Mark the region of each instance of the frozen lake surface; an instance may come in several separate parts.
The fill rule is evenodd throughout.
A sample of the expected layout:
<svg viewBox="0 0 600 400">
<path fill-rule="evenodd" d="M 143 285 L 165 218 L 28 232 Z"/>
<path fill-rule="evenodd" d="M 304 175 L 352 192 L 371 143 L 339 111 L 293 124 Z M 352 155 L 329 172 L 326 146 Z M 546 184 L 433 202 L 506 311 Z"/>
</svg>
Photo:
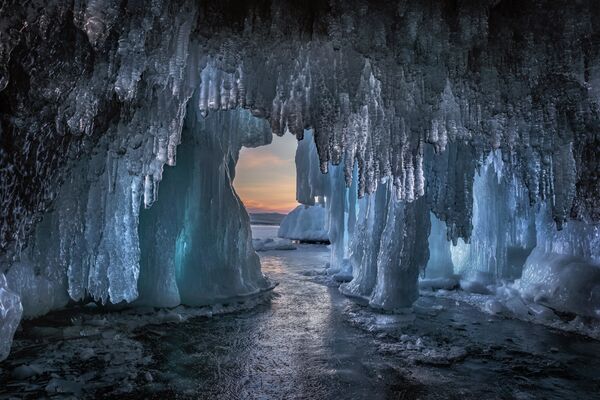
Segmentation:
<svg viewBox="0 0 600 400">
<path fill-rule="evenodd" d="M 253 239 L 262 239 L 260 240 L 271 238 L 276 238 L 278 233 L 279 225 L 251 225 L 252 231 Z"/>
<path fill-rule="evenodd" d="M 600 342 L 519 321 L 489 316 L 468 305 L 442 298 L 421 297 L 413 312 L 404 315 L 375 313 L 340 294 L 336 288 L 320 282 L 328 282 L 322 271 L 328 257 L 327 246 L 299 245 L 298 251 L 272 251 L 261 253 L 262 270 L 280 284 L 268 300 L 251 309 L 222 315 L 193 317 L 191 309 L 179 308 L 168 311 L 142 309 L 107 313 L 90 307 L 80 307 L 27 322 L 17 336 L 12 354 L 0 367 L 0 398 L 39 398 L 48 394 L 65 398 L 99 398 L 282 399 L 587 399 L 600 398 Z M 261 227 L 254 232 L 260 235 L 277 227 Z M 197 314 L 202 315 L 220 311 L 216 308 Z"/>
</svg>

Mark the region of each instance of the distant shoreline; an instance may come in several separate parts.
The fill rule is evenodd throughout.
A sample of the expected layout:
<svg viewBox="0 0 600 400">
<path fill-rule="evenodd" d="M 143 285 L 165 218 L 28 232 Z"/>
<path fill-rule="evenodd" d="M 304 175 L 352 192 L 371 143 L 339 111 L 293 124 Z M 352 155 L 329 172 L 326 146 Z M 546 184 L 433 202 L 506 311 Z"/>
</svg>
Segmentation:
<svg viewBox="0 0 600 400">
<path fill-rule="evenodd" d="M 285 218 L 286 214 L 276 213 L 249 213 L 251 225 L 277 226 L 281 224 L 281 221 Z"/>
</svg>

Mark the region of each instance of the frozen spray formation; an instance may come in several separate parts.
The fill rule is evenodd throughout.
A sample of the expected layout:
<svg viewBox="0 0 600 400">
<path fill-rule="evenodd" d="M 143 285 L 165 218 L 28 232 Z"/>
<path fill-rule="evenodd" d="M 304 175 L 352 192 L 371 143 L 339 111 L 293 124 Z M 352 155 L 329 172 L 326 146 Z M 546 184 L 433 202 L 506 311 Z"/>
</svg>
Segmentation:
<svg viewBox="0 0 600 400">
<path fill-rule="evenodd" d="M 600 93 L 599 3 L 594 1 L 507 0 L 422 2 L 340 1 L 299 3 L 290 1 L 149 1 L 83 0 L 60 2 L 34 0 L 30 2 L 6 1 L 0 9 L 0 210 L 0 273 L 6 275 L 10 292 L 20 293 L 25 316 L 39 315 L 76 299 L 116 303 L 138 301 L 159 305 L 198 304 L 258 291 L 267 286 L 251 248 L 247 216 L 231 185 L 239 146 L 268 144 L 271 132 L 280 135 L 289 132 L 301 139 L 310 127 L 313 145 L 303 142 L 298 164 L 298 200 L 310 206 L 318 195 L 326 200 L 332 256 L 330 267 L 344 283 L 343 292 L 367 299 L 374 307 L 390 309 L 409 306 L 417 295 L 417 275 L 426 266 L 461 274 L 466 282 L 484 273 L 490 282 L 521 277 L 516 290 L 559 310 L 597 316 L 599 185 L 598 97 Z M 442 244 L 445 230 L 447 244 L 434 255 L 427 242 L 431 230 Z M 164 174 L 172 180 L 164 194 L 159 188 L 165 166 L 178 166 Z M 178 164 L 182 131 L 189 142 Z M 571 297 L 584 281 L 587 296 Z M 201 224 L 214 224 L 211 235 L 201 230 Z M 569 274 L 567 289 L 558 284 Z"/>
</svg>

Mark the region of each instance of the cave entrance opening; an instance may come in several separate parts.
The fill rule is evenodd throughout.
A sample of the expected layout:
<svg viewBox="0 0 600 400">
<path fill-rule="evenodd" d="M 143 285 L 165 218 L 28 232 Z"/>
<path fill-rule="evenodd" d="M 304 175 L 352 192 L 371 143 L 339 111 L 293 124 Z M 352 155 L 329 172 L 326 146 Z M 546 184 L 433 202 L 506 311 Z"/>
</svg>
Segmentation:
<svg viewBox="0 0 600 400">
<path fill-rule="evenodd" d="M 241 199 L 249 215 L 254 239 L 261 240 L 277 237 L 279 225 L 286 215 L 299 205 L 296 199 L 296 172 L 295 157 L 297 146 L 297 138 L 289 132 L 282 136 L 273 135 L 271 143 L 257 147 L 242 147 L 236 167 L 233 184 L 236 192 Z"/>
</svg>

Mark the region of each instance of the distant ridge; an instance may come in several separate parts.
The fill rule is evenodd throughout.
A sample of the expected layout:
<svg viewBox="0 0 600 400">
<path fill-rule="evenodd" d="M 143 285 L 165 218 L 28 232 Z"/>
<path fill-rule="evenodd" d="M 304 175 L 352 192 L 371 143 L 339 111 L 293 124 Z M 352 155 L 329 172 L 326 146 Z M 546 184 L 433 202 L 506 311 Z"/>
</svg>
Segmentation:
<svg viewBox="0 0 600 400">
<path fill-rule="evenodd" d="M 287 214 L 275 213 L 249 213 L 250 217 L 251 224 L 258 225 L 280 225 L 281 222 L 286 215 Z"/>
</svg>

